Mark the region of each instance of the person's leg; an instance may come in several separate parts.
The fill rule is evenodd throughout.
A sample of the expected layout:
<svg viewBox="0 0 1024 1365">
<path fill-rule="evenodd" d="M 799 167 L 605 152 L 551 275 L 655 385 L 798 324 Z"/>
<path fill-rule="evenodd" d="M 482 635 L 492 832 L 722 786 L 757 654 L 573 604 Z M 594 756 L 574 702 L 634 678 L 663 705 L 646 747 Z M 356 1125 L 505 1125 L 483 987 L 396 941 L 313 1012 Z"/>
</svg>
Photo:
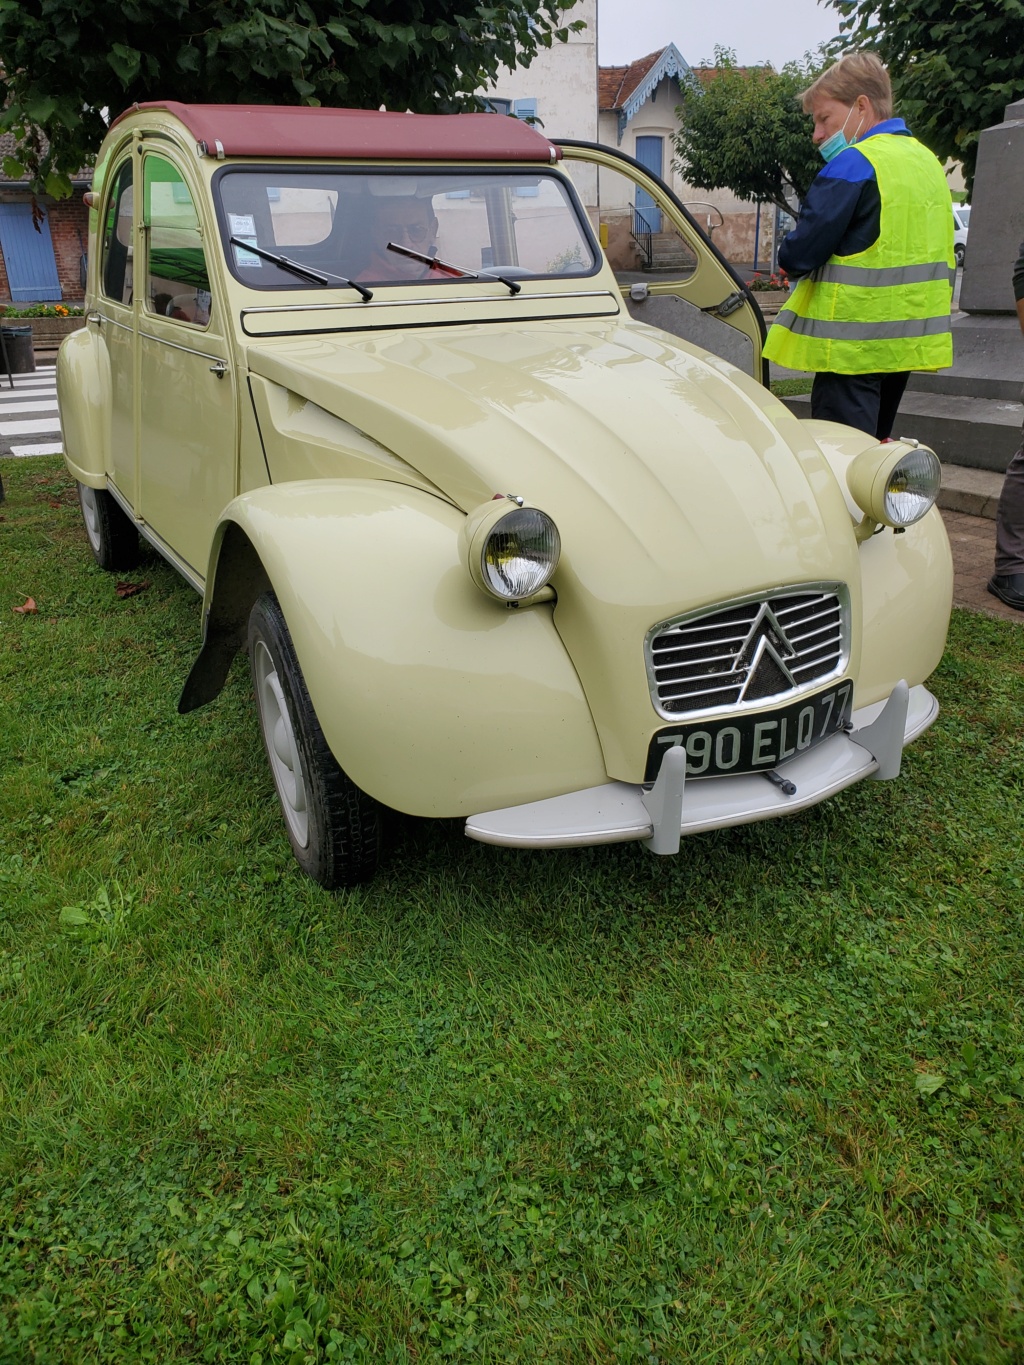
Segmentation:
<svg viewBox="0 0 1024 1365">
<path fill-rule="evenodd" d="M 882 373 L 877 376 L 880 386 L 880 397 L 877 427 L 875 433 L 879 441 L 886 441 L 891 435 L 900 403 L 909 378 L 909 372 Z"/>
<path fill-rule="evenodd" d="M 1008 467 L 997 509 L 995 573 L 988 585 L 989 591 L 1011 606 L 1024 612 L 1024 439 L 1013 457 Z"/>
<path fill-rule="evenodd" d="M 820 371 L 814 378 L 811 396 L 811 417 L 817 419 L 838 422 L 875 435 L 878 422 L 880 393 L 879 376 L 875 374 L 849 375 Z"/>
</svg>

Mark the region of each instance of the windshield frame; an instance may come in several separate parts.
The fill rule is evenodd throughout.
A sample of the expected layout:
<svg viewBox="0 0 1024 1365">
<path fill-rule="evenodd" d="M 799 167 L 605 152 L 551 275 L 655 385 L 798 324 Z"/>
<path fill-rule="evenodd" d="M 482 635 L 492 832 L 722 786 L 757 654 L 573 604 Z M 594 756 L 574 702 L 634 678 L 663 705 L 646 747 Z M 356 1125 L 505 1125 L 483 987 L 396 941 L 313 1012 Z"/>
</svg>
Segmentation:
<svg viewBox="0 0 1024 1365">
<path fill-rule="evenodd" d="M 515 276 L 520 284 L 557 282 L 570 283 L 591 279 L 603 270 L 604 255 L 571 177 L 548 164 L 536 163 L 451 162 L 439 163 L 354 163 L 262 161 L 241 161 L 217 168 L 210 181 L 216 221 L 224 262 L 232 279 L 254 294 L 287 293 L 315 290 L 322 294 L 324 287 L 295 278 L 286 282 L 276 280 L 267 285 L 256 284 L 251 276 L 240 271 L 230 241 L 231 236 L 221 183 L 225 176 L 242 173 L 280 177 L 339 175 L 451 178 L 455 176 L 499 175 L 506 179 L 546 177 L 556 182 L 591 254 L 592 264 L 589 269 L 570 273 L 529 273 Z M 378 290 L 435 287 L 447 289 L 480 283 L 493 287 L 496 278 L 482 270 L 479 282 L 463 276 L 444 278 L 358 281 L 372 286 L 375 295 Z"/>
</svg>

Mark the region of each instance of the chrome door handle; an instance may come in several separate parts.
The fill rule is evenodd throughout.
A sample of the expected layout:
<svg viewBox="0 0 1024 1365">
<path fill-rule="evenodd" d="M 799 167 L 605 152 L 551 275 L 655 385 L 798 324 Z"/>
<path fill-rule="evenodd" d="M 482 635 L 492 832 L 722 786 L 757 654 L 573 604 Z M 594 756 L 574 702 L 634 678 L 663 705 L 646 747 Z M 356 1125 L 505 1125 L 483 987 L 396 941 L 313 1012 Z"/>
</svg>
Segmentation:
<svg viewBox="0 0 1024 1365">
<path fill-rule="evenodd" d="M 104 320 L 103 316 L 97 312 L 90 312 L 86 317 L 86 322 L 101 326 Z"/>
<path fill-rule="evenodd" d="M 211 373 L 215 374 L 218 379 L 222 379 L 227 372 L 229 367 L 225 361 L 221 360 L 217 360 L 214 364 L 209 367 Z"/>
</svg>

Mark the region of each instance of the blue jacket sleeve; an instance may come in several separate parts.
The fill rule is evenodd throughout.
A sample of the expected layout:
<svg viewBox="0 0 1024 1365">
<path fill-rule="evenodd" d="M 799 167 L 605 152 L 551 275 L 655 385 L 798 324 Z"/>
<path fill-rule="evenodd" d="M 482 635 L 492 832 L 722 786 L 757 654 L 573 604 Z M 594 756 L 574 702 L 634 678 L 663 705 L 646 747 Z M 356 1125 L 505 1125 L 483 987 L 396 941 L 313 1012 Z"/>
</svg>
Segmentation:
<svg viewBox="0 0 1024 1365">
<path fill-rule="evenodd" d="M 782 242 L 779 252 L 779 266 L 794 278 L 806 275 L 822 266 L 834 255 L 848 255 L 865 249 L 877 240 L 880 228 L 880 199 L 872 165 L 854 148 L 848 148 L 827 165 L 811 184 L 796 226 Z"/>
</svg>

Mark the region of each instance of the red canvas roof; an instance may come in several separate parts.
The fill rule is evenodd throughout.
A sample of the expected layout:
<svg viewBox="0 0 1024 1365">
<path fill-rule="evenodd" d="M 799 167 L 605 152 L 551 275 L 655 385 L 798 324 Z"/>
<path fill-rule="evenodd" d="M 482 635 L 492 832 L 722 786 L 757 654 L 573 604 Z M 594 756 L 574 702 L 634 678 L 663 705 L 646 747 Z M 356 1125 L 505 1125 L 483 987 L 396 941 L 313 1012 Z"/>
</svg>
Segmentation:
<svg viewBox="0 0 1024 1365">
<path fill-rule="evenodd" d="M 176 116 L 211 156 L 334 158 L 424 160 L 552 161 L 562 153 L 531 126 L 516 118 L 486 113 L 425 115 L 306 106 L 240 105 L 198 105 L 170 101 L 135 104 L 114 122 L 137 110 L 165 110 Z"/>
</svg>

